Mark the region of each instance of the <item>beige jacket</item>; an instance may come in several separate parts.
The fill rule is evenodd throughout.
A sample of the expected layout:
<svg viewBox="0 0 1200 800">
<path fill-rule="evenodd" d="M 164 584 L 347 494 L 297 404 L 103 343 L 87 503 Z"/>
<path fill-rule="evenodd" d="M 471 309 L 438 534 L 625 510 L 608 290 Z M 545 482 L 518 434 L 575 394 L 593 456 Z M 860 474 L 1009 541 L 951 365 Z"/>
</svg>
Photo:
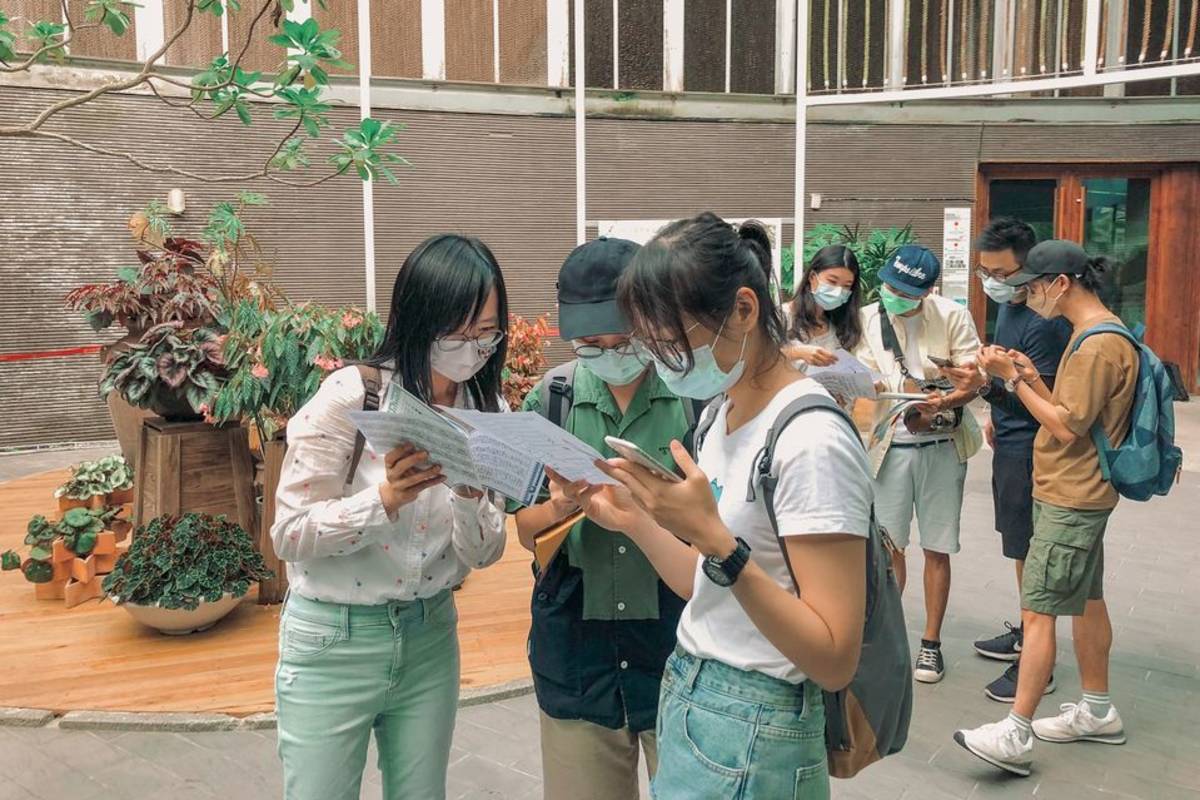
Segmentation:
<svg viewBox="0 0 1200 800">
<path fill-rule="evenodd" d="M 907 365 L 910 373 L 917 378 L 933 379 L 940 376 L 937 366 L 927 359 L 931 355 L 961 363 L 972 360 L 981 344 L 971 314 L 965 306 L 939 295 L 929 295 L 923 301 L 919 316 L 922 322 L 918 346 L 921 357 L 920 365 Z M 882 338 L 879 303 L 862 308 L 863 336 L 854 354 L 867 367 L 883 375 L 888 391 L 904 391 L 904 379 L 897 361 L 883 343 Z M 899 404 L 895 402 L 879 402 L 876 409 L 876 419 L 870 442 L 871 465 L 876 477 L 890 446 L 898 416 Z M 953 437 L 960 461 L 964 462 L 976 453 L 982 445 L 982 434 L 970 411 L 964 408 L 963 421 Z M 903 320 L 893 317 L 891 320 L 902 352 L 906 345 L 907 329 Z"/>
</svg>

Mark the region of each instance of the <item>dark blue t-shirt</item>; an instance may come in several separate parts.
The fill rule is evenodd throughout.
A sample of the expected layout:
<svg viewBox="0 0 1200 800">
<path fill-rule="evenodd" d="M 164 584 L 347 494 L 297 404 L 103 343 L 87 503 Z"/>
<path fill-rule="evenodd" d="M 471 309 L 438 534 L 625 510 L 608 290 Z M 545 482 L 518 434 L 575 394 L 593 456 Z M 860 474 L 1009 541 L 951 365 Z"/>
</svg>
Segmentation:
<svg viewBox="0 0 1200 800">
<path fill-rule="evenodd" d="M 1042 376 L 1054 376 L 1071 334 L 1071 325 L 1062 316 L 1051 321 L 1042 318 L 1023 303 L 1012 304 L 1007 303 L 999 305 L 993 344 L 1020 351 L 1028 356 Z M 1007 454 L 1023 455 L 1032 453 L 1034 438 L 1040 425 L 1016 398 L 1008 398 L 1017 402 L 992 403 L 991 411 L 996 450 Z M 997 381 L 993 390 L 1000 388 Z"/>
</svg>

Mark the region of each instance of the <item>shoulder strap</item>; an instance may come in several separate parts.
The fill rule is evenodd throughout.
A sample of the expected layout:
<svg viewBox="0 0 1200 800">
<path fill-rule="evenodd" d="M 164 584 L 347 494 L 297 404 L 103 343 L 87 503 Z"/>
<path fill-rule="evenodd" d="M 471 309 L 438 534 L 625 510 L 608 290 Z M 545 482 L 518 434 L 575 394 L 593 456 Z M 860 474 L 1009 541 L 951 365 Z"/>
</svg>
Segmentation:
<svg viewBox="0 0 1200 800">
<path fill-rule="evenodd" d="M 695 428 L 692 434 L 692 445 L 689 450 L 693 458 L 698 458 L 701 447 L 708 432 L 714 423 L 718 413 L 726 398 L 722 393 L 708 401 L 696 418 Z M 696 414 L 694 404 L 702 401 L 692 401 L 684 399 L 685 414 Z"/>
<path fill-rule="evenodd" d="M 573 405 L 573 383 L 576 363 L 573 359 L 550 370 L 544 375 L 539 388 L 540 414 L 558 427 L 563 427 Z"/>
<path fill-rule="evenodd" d="M 830 398 L 816 394 L 807 394 L 792 400 L 777 416 L 767 434 L 765 444 L 757 455 L 748 481 L 747 502 L 753 502 L 756 498 L 756 485 L 761 488 L 768 517 L 776 538 L 781 539 L 774 503 L 774 494 L 780 477 L 772 472 L 773 457 L 777 442 L 788 425 L 801 414 L 820 409 L 834 413 L 847 427 L 854 439 L 863 445 L 857 427 L 847 413 Z M 780 548 L 794 584 L 799 591 L 786 546 L 780 541 Z"/>
<path fill-rule="evenodd" d="M 905 357 L 893 325 L 886 309 L 880 300 L 878 311 L 881 339 L 883 345 L 892 355 L 904 378 L 912 380 L 912 376 L 905 362 Z"/>
<path fill-rule="evenodd" d="M 363 411 L 376 411 L 380 408 L 381 372 L 378 367 L 360 364 L 355 367 L 359 371 L 364 387 Z M 352 482 L 362 457 L 366 442 L 364 434 L 357 430 L 351 464 L 346 477 L 346 484 Z"/>
<path fill-rule="evenodd" d="M 1137 352 L 1141 348 L 1141 343 L 1133 333 L 1124 326 L 1120 324 L 1111 322 L 1103 322 L 1092 327 L 1083 332 L 1075 341 L 1071 348 L 1071 353 L 1077 351 L 1085 339 L 1093 335 L 1103 333 L 1111 333 L 1119 335 L 1128 340 Z"/>
</svg>

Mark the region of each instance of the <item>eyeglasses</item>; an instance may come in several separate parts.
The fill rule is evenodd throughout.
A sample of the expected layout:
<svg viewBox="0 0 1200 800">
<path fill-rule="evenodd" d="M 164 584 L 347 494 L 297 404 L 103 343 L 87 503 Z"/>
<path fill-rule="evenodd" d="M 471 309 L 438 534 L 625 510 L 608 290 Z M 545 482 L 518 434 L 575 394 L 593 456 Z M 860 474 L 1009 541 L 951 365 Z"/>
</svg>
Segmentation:
<svg viewBox="0 0 1200 800">
<path fill-rule="evenodd" d="M 607 348 L 594 344 L 580 344 L 572 350 L 577 357 L 585 359 L 592 359 L 601 357 L 605 352 L 609 351 L 621 356 L 640 356 L 642 350 L 632 341 L 627 341 L 615 347 Z"/>
<path fill-rule="evenodd" d="M 976 267 L 975 272 L 976 276 L 982 281 L 988 279 L 1002 282 L 1006 282 L 1011 278 L 1018 274 L 1020 270 L 1010 273 L 1004 273 L 992 272 L 981 267 Z"/>
<path fill-rule="evenodd" d="M 472 338 L 461 335 L 452 335 L 440 338 L 436 342 L 437 347 L 444 351 L 454 351 L 466 344 L 471 343 L 481 351 L 487 351 L 494 350 L 505 337 L 505 333 L 501 331 L 495 331 Z"/>
</svg>

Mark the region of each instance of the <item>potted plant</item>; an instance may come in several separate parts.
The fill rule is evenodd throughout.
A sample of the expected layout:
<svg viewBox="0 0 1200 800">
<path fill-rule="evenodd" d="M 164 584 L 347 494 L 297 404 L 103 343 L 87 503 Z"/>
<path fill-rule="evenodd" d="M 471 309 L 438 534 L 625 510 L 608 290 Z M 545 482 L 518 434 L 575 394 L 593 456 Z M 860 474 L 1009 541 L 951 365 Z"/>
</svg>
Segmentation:
<svg viewBox="0 0 1200 800">
<path fill-rule="evenodd" d="M 174 321 L 160 324 L 148 330 L 139 341 L 117 355 L 108 366 L 100 385 L 101 395 L 117 392 L 132 405 L 148 409 L 170 421 L 194 420 L 201 418 L 226 375 L 222 347 L 223 337 L 209 328 L 184 328 L 182 323 Z"/>
<path fill-rule="evenodd" d="M 251 539 L 242 528 L 222 517 L 191 513 L 183 515 L 159 517 L 139 529 L 128 552 L 118 558 L 114 569 L 103 581 L 103 592 L 141 623 L 167 634 L 184 634 L 207 629 L 235 608 L 252 584 L 272 576 Z"/>
<path fill-rule="evenodd" d="M 502 389 L 505 399 L 514 410 L 518 409 L 545 369 L 547 362 L 545 351 L 550 331 L 547 316 L 539 317 L 531 322 L 517 315 L 510 314 L 507 357 L 502 376 Z"/>
<path fill-rule="evenodd" d="M 24 559 L 15 551 L 9 550 L 0 555 L 0 568 L 6 571 L 20 569 L 27 581 L 34 583 L 38 599 L 66 599 L 68 608 L 100 595 L 100 583 L 96 576 L 110 572 L 115 563 L 117 551 L 117 534 L 111 530 L 121 509 L 114 508 L 94 509 L 73 508 L 55 525 L 39 514 L 29 521 L 24 542 L 30 549 L 28 557 Z"/>
<path fill-rule="evenodd" d="M 66 511 L 71 508 L 117 506 L 133 501 L 133 470 L 121 455 L 113 455 L 93 461 L 82 462 L 71 469 L 71 478 L 55 490 L 55 496 L 59 502 L 60 511 Z"/>
</svg>

